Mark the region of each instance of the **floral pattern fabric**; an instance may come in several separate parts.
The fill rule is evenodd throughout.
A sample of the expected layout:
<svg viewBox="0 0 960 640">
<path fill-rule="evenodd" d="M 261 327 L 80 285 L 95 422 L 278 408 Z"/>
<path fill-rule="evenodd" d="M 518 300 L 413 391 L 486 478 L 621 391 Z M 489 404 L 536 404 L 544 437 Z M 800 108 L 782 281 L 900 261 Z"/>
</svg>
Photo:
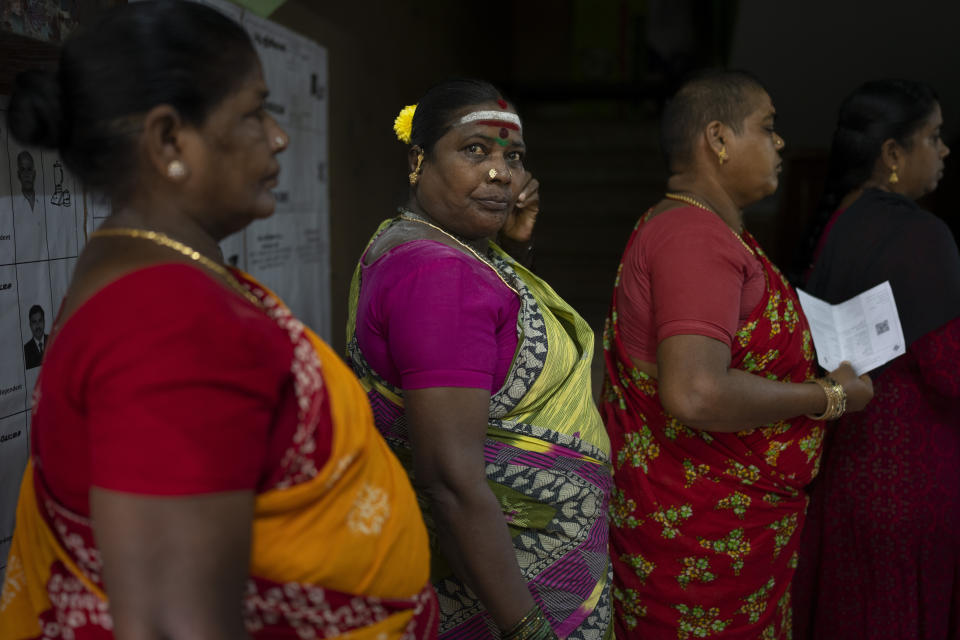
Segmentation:
<svg viewBox="0 0 960 640">
<path fill-rule="evenodd" d="M 802 489 L 817 473 L 824 430 L 822 424 L 803 416 L 733 433 L 706 432 L 685 426 L 661 407 L 656 380 L 635 368 L 620 339 L 616 288 L 604 336 L 606 371 L 601 411 L 610 434 L 614 461 L 614 487 L 611 510 L 611 554 L 614 567 L 615 620 L 618 637 L 656 639 L 718 638 L 787 639 L 791 632 L 790 582 L 797 564 L 797 547 L 807 501 Z M 766 295 L 734 337 L 731 366 L 769 379 L 786 382 L 803 382 L 812 378 L 814 357 L 809 329 L 793 290 L 748 233 L 743 238 L 765 270 Z M 627 251 L 643 227 L 642 218 L 629 241 Z"/>
</svg>

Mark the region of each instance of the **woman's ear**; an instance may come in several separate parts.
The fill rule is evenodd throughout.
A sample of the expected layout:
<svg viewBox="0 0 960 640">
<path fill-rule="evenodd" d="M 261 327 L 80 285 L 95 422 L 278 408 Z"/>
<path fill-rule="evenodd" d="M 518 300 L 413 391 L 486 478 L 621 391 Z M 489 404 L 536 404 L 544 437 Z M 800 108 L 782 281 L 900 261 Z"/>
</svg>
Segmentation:
<svg viewBox="0 0 960 640">
<path fill-rule="evenodd" d="M 141 148 L 149 167 L 158 174 L 174 181 L 182 181 L 189 173 L 189 163 L 185 156 L 185 143 L 186 131 L 179 114 L 171 105 L 162 104 L 154 107 L 144 117 L 143 132 L 141 138 Z"/>
<path fill-rule="evenodd" d="M 424 154 L 423 150 L 420 146 L 414 145 L 408 151 L 408 165 L 411 172 L 416 171 L 422 163 Z"/>
<path fill-rule="evenodd" d="M 887 171 L 892 171 L 902 168 L 905 154 L 903 147 L 892 138 L 885 140 L 882 144 L 879 159 Z"/>
<path fill-rule="evenodd" d="M 708 147 L 712 153 L 718 160 L 721 165 L 728 159 L 728 155 L 726 141 L 731 135 L 731 130 L 723 123 L 715 120 L 708 123 L 704 130 L 704 138 Z"/>
</svg>

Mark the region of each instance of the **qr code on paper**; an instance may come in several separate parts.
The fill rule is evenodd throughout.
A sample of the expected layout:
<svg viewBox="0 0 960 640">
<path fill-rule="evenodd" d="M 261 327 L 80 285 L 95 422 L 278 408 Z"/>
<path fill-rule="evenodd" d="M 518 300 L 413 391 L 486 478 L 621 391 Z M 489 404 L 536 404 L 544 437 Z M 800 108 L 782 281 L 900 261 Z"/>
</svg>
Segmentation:
<svg viewBox="0 0 960 640">
<path fill-rule="evenodd" d="M 877 335 L 882 335 L 890 330 L 888 319 L 883 321 L 875 324 L 875 328 Z"/>
</svg>

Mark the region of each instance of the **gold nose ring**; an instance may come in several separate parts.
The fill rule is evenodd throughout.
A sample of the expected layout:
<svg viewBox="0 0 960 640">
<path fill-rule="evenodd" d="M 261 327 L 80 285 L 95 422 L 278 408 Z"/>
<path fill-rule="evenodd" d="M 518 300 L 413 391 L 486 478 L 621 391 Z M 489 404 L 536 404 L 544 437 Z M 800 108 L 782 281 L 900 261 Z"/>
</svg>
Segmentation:
<svg viewBox="0 0 960 640">
<path fill-rule="evenodd" d="M 497 174 L 497 170 L 492 168 L 489 172 L 488 174 L 490 179 L 492 180 L 496 178 Z"/>
<path fill-rule="evenodd" d="M 286 146 L 287 142 L 287 139 L 283 136 L 277 135 L 279 136 L 276 136 L 274 141 L 276 146 L 281 148 Z"/>
</svg>

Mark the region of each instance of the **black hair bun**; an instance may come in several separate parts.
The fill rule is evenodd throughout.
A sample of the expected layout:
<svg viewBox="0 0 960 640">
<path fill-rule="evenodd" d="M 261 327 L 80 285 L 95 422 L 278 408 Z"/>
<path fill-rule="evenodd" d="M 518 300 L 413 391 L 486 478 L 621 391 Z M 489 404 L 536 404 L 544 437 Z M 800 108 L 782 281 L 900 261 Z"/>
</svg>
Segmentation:
<svg viewBox="0 0 960 640">
<path fill-rule="evenodd" d="M 58 75 L 52 71 L 26 71 L 16 76 L 9 105 L 8 118 L 8 126 L 11 134 L 22 144 L 48 148 L 56 148 L 60 146 L 64 125 L 60 98 L 61 94 Z"/>
</svg>

